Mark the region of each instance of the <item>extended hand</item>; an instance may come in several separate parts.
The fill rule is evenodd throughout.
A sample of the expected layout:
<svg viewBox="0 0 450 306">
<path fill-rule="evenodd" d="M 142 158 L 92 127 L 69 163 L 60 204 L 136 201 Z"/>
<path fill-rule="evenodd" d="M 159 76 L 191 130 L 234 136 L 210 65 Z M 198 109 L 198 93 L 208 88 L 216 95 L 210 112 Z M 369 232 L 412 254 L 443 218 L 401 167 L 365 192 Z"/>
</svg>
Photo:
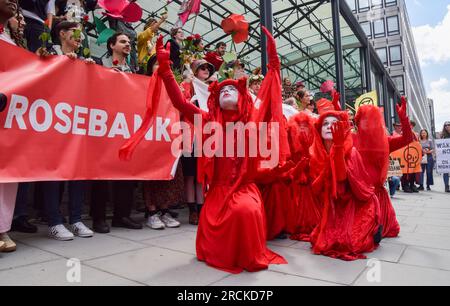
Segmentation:
<svg viewBox="0 0 450 306">
<path fill-rule="evenodd" d="M 157 55 L 157 59 L 160 66 L 165 66 L 165 65 L 169 66 L 170 64 L 170 43 L 167 43 L 166 49 L 165 47 L 164 49 L 163 41 L 163 37 L 161 34 L 158 38 L 156 45 Z"/>
<path fill-rule="evenodd" d="M 398 105 L 397 103 L 396 107 L 399 118 L 401 121 L 406 120 L 408 119 L 407 112 L 407 101 L 405 97 L 402 97 L 401 100 L 401 105 Z"/>
<path fill-rule="evenodd" d="M 345 123 L 341 121 L 337 121 L 331 128 L 331 129 L 333 136 L 333 142 L 336 147 L 340 147 L 344 146 L 345 140 L 348 132 L 346 128 Z"/>
</svg>

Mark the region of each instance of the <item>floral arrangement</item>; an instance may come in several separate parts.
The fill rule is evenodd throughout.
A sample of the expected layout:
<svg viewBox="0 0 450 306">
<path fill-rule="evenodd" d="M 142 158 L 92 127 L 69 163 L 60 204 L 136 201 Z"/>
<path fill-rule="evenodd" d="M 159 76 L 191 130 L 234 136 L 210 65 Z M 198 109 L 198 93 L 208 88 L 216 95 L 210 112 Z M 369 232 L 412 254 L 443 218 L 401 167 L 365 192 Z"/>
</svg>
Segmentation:
<svg viewBox="0 0 450 306">
<path fill-rule="evenodd" d="M 202 37 L 198 34 L 193 34 L 195 35 L 188 36 L 183 42 L 182 51 L 180 55 L 183 65 L 189 65 L 195 60 L 202 59 L 204 55 L 203 54 L 203 47 L 201 43 Z"/>
</svg>

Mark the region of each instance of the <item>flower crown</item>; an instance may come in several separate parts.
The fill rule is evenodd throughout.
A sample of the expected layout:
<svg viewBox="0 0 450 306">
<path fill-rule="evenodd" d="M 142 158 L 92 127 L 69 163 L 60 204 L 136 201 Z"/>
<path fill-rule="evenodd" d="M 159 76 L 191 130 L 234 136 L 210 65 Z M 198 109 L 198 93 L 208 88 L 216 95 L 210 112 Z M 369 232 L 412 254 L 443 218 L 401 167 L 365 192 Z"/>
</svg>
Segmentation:
<svg viewBox="0 0 450 306">
<path fill-rule="evenodd" d="M 258 75 L 254 75 L 250 76 L 249 80 L 254 82 L 257 81 L 262 81 L 264 80 L 264 76 L 260 74 Z"/>
</svg>

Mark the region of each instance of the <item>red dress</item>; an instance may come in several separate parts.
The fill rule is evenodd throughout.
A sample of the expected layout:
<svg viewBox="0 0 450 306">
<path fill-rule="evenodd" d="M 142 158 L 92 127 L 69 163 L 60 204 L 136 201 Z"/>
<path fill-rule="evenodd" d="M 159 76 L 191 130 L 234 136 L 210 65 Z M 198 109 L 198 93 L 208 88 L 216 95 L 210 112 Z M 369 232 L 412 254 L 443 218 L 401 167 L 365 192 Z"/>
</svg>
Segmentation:
<svg viewBox="0 0 450 306">
<path fill-rule="evenodd" d="M 398 236 L 400 231 L 400 226 L 397 220 L 395 211 L 388 193 L 384 185 L 386 181 L 387 177 L 389 158 L 389 154 L 409 144 L 415 139 L 408 118 L 401 118 L 403 133 L 401 136 L 387 136 L 383 117 L 378 107 L 370 106 L 362 106 L 355 117 L 355 121 L 358 131 L 354 136 L 354 140 L 355 146 L 360 153 L 369 175 L 369 182 L 374 186 L 376 195 L 380 205 L 380 223 L 383 227 L 382 238 L 393 238 Z"/>
<path fill-rule="evenodd" d="M 232 273 L 239 273 L 245 270 L 252 272 L 268 268 L 268 264 L 283 264 L 287 262 L 282 257 L 269 250 L 266 246 L 266 230 L 262 199 L 254 180 L 258 170 L 260 158 L 238 157 L 200 157 L 198 164 L 198 181 L 209 187 L 200 217 L 196 243 L 197 255 L 198 259 L 216 268 Z M 188 121 L 193 122 L 195 114 L 201 116 L 204 124 L 213 121 L 225 128 L 226 122 L 256 122 L 280 122 L 282 118 L 281 101 L 281 83 L 279 70 L 280 66 L 273 37 L 264 29 L 268 38 L 269 64 L 269 71 L 261 90 L 262 103 L 260 109 L 256 111 L 251 97 L 248 92 L 246 79 L 225 81 L 219 84 L 215 82 L 210 87 L 210 96 L 208 102 L 209 112 L 205 112 L 187 101 L 181 92 L 170 69 L 169 58 L 169 52 L 163 48 L 161 36 L 157 44 L 157 54 L 160 65 L 158 73 L 162 77 L 172 102 Z M 219 99 L 220 89 L 228 85 L 234 86 L 238 91 L 238 111 L 225 111 L 220 108 Z M 283 144 L 288 139 L 283 140 L 282 129 L 280 129 L 280 161 L 286 153 Z M 223 135 L 223 143 L 226 148 L 226 135 Z M 250 140 L 246 136 L 245 141 Z"/>
<path fill-rule="evenodd" d="M 289 211 L 287 214 L 287 225 L 288 231 L 291 235 L 291 240 L 310 241 L 310 235 L 320 221 L 322 206 L 319 202 L 317 202 L 312 191 L 311 185 L 309 160 L 310 158 L 309 148 L 310 144 L 306 146 L 302 144 L 302 139 L 310 137 L 313 139 L 315 134 L 313 125 L 315 120 L 310 116 L 304 113 L 300 113 L 289 120 L 288 136 L 292 155 L 292 159 L 298 164 L 305 163 L 305 166 L 302 166 L 292 173 L 292 181 L 291 185 L 293 202 L 289 207 Z"/>
<path fill-rule="evenodd" d="M 313 182 L 312 186 L 318 201 L 324 204 L 320 223 L 314 230 L 311 235 L 312 248 L 314 253 L 349 261 L 367 258 L 362 254 L 376 249 L 374 237 L 379 229 L 379 203 L 359 152 L 353 146 L 351 133 L 346 136 L 344 147 L 340 153 L 333 146 L 328 154 L 325 149 L 321 137 L 317 134 L 312 148 L 311 171 Z M 347 113 L 335 112 L 330 113 L 344 122 L 348 122 Z M 339 164 L 337 154 L 342 154 L 343 158 L 343 164 Z M 322 125 L 321 119 L 317 125 L 319 132 Z M 326 118 L 330 114 L 324 114 L 321 118 Z M 337 179 L 343 175 L 344 179 Z"/>
<path fill-rule="evenodd" d="M 265 216 L 267 225 L 267 240 L 272 240 L 282 233 L 286 232 L 290 233 L 288 224 L 289 214 L 293 211 L 294 197 L 294 191 L 291 184 L 291 180 L 287 179 L 285 175 L 288 169 L 281 172 L 275 171 L 269 171 L 258 174 L 258 185 L 260 188 L 264 205 Z"/>
<path fill-rule="evenodd" d="M 256 184 L 245 178 L 227 202 L 223 201 L 233 187 L 233 182 L 239 172 L 237 168 L 240 162 L 229 158 L 216 158 L 214 164 L 214 178 L 207 194 L 200 218 L 196 242 L 197 256 L 199 260 L 204 261 L 211 266 L 232 273 L 239 273 L 245 270 L 252 272 L 267 269 L 269 264 L 284 264 L 287 262 L 282 257 L 269 250 L 266 246 L 266 226 L 264 208 L 261 196 Z"/>
</svg>

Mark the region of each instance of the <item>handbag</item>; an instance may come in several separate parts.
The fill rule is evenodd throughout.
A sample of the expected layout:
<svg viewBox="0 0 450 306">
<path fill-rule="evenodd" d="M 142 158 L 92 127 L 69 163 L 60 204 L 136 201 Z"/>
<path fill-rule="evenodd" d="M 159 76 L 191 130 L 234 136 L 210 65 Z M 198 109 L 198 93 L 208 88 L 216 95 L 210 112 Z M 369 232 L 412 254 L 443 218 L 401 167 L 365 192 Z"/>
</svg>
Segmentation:
<svg viewBox="0 0 450 306">
<path fill-rule="evenodd" d="M 426 154 L 424 154 L 422 158 L 421 164 L 428 164 L 428 155 Z"/>
</svg>

